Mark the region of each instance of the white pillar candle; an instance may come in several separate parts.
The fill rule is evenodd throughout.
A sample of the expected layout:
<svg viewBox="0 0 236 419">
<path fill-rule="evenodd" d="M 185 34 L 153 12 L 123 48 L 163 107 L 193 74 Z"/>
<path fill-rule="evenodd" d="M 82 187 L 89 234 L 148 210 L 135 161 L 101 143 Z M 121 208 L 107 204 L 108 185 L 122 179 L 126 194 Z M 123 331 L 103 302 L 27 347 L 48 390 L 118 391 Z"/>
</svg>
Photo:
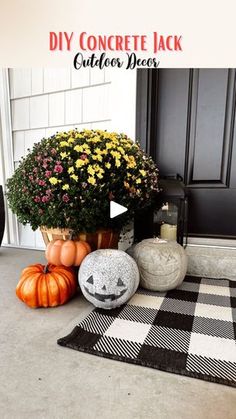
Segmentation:
<svg viewBox="0 0 236 419">
<path fill-rule="evenodd" d="M 161 239 L 171 240 L 175 240 L 176 242 L 177 236 L 177 225 L 172 225 L 164 223 L 164 224 L 161 225 L 160 234 Z"/>
</svg>

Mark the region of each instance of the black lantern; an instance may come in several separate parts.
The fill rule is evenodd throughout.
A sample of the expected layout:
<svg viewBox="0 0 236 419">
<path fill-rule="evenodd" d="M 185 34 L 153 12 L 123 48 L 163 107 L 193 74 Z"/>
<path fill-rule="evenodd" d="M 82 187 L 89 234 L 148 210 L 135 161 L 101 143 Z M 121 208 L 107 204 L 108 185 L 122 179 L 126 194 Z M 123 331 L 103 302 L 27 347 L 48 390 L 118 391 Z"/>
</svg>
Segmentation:
<svg viewBox="0 0 236 419">
<path fill-rule="evenodd" d="M 187 246 L 187 227 L 188 201 L 187 190 L 183 183 L 182 178 L 178 175 L 174 175 L 160 179 L 159 183 L 161 191 L 152 207 L 137 215 L 135 222 L 134 235 L 135 241 L 139 241 L 145 238 L 154 237 L 158 237 L 163 239 L 176 240 L 179 244 Z"/>
</svg>

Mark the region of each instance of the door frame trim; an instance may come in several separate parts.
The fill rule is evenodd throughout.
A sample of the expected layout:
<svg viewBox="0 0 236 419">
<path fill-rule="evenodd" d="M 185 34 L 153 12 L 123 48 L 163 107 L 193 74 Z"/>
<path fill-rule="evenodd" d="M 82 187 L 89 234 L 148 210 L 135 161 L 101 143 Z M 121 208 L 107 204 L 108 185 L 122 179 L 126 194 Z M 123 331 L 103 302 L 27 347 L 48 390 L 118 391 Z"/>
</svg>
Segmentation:
<svg viewBox="0 0 236 419">
<path fill-rule="evenodd" d="M 136 103 L 136 137 L 140 143 L 141 147 L 152 157 L 155 158 L 156 150 L 156 142 L 154 141 L 157 124 L 157 120 L 154 116 L 154 109 L 157 109 L 158 99 L 158 89 L 159 69 L 148 69 L 150 70 L 142 69 L 137 69 L 137 80 Z"/>
<path fill-rule="evenodd" d="M 1 122 L 0 131 L 1 129 L 0 136 L 2 160 L 3 158 L 2 165 L 3 191 L 5 196 L 5 183 L 7 178 L 11 177 L 14 172 L 13 146 L 12 135 L 12 129 L 11 110 L 10 97 L 9 74 L 7 67 L 0 70 L 0 116 Z M 5 198 L 5 212 L 6 216 L 5 221 L 5 237 L 8 244 L 13 243 L 19 244 L 19 239 L 18 224 L 16 216 L 11 212 L 9 211 L 7 201 Z"/>
</svg>

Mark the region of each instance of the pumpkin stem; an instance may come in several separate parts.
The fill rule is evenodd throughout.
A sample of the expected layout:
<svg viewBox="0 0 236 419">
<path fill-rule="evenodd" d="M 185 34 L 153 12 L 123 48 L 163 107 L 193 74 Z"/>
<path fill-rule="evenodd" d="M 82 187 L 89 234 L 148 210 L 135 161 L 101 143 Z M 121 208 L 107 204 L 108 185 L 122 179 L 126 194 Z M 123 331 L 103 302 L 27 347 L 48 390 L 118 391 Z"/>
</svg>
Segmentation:
<svg viewBox="0 0 236 419">
<path fill-rule="evenodd" d="M 44 271 L 43 269 L 44 274 L 47 274 L 49 271 L 49 265 L 48 264 L 44 266 Z"/>
<path fill-rule="evenodd" d="M 73 240 L 74 235 L 74 231 L 72 231 L 74 230 L 70 231 L 69 240 Z"/>
</svg>

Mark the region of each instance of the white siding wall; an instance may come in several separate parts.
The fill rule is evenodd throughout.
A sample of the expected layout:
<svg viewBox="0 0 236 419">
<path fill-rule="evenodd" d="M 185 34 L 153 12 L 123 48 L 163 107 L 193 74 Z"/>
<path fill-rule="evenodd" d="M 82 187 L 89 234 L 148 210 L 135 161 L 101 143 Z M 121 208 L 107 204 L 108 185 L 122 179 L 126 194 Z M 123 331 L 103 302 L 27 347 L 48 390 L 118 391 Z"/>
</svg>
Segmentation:
<svg viewBox="0 0 236 419">
<path fill-rule="evenodd" d="M 134 139 L 135 133 L 136 74 L 134 71 L 123 71 L 119 69 L 106 70 L 85 69 L 76 71 L 68 68 L 52 69 L 47 68 L 43 69 L 9 69 L 10 98 L 11 106 L 13 153 L 15 167 L 17 167 L 20 157 L 26 154 L 33 144 L 45 136 L 49 136 L 60 130 L 67 130 L 74 127 L 79 129 L 88 128 L 97 128 L 124 132 Z M 24 227 L 19 224 L 19 242 L 21 246 L 27 246 L 35 248 L 40 248 L 44 247 L 40 232 L 34 233 L 29 226 Z"/>
</svg>

